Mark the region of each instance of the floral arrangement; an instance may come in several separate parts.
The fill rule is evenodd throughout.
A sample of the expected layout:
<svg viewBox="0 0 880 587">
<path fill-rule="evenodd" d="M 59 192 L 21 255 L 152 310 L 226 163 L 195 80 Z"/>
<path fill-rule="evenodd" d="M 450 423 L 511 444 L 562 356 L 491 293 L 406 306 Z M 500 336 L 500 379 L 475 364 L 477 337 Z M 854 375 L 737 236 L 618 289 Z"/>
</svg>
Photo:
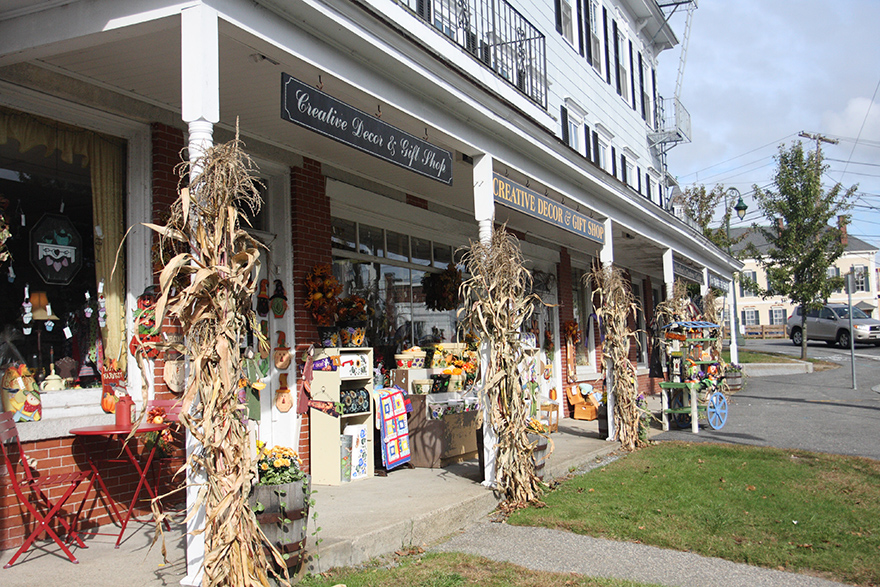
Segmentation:
<svg viewBox="0 0 880 587">
<path fill-rule="evenodd" d="M 307 275 L 305 282 L 307 292 L 305 306 L 310 312 L 315 322 L 321 326 L 332 326 L 336 320 L 337 306 L 338 302 L 337 297 L 342 290 L 341 286 L 332 274 L 332 270 L 330 264 L 318 264 Z"/>
<path fill-rule="evenodd" d="M 552 332 L 548 329 L 544 333 L 544 344 L 543 349 L 546 355 L 548 360 L 552 362 L 554 354 L 555 348 L 553 340 Z"/>
<path fill-rule="evenodd" d="M 563 333 L 565 340 L 576 346 L 580 341 L 581 333 L 577 321 L 573 320 L 566 320 L 563 324 Z"/>
<path fill-rule="evenodd" d="M 459 304 L 458 293 L 462 280 L 461 272 L 451 262 L 444 271 L 439 273 L 428 272 L 423 275 L 421 281 L 425 299 L 425 305 L 429 310 L 438 311 L 455 310 Z"/>
<path fill-rule="evenodd" d="M 291 483 L 305 479 L 306 474 L 302 469 L 302 461 L 296 452 L 290 448 L 278 446 L 267 448 L 265 443 L 257 440 L 258 460 L 257 464 L 259 477 L 258 485 L 279 485 Z"/>
<path fill-rule="evenodd" d="M 155 444 L 158 456 L 165 457 L 171 455 L 173 451 L 171 444 L 173 441 L 173 436 L 169 427 L 161 431 L 147 433 L 144 438 L 144 448 L 150 451 Z M 149 410 L 146 417 L 146 422 L 152 424 L 161 424 L 165 422 L 166 416 L 165 408 L 156 406 Z"/>
<path fill-rule="evenodd" d="M 372 308 L 370 308 L 366 299 L 360 296 L 354 294 L 339 300 L 337 311 L 337 320 L 343 321 L 368 320 L 372 312 Z"/>
</svg>

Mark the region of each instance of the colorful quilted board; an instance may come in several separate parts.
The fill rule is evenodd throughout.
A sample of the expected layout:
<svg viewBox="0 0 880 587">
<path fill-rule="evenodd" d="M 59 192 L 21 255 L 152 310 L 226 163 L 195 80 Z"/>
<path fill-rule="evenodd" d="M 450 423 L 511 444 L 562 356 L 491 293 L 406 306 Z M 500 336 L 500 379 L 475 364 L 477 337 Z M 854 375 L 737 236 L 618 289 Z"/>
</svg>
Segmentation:
<svg viewBox="0 0 880 587">
<path fill-rule="evenodd" d="M 403 392 L 398 389 L 382 389 L 378 391 L 379 399 L 382 437 L 382 451 L 384 466 L 389 470 L 410 461 L 410 451 L 408 433 L 407 411 Z"/>
</svg>

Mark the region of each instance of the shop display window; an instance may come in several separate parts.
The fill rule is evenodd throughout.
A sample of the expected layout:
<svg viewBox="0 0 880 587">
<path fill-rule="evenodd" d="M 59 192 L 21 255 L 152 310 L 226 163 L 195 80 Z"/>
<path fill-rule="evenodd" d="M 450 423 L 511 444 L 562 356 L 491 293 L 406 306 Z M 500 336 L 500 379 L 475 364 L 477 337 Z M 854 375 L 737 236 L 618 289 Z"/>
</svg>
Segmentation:
<svg viewBox="0 0 880 587">
<path fill-rule="evenodd" d="M 425 346 L 457 340 L 457 320 L 455 310 L 441 311 L 430 310 L 426 305 L 421 278 L 427 273 L 445 270 L 454 259 L 452 246 L 343 219 L 334 218 L 332 222 L 334 255 L 333 272 L 343 289 L 339 297 L 358 296 L 365 299 L 369 308 L 367 334 L 369 344 L 375 349 L 376 361 L 388 365 L 394 364 L 394 354 L 413 346 Z M 354 249 L 361 253 L 352 255 Z"/>
<path fill-rule="evenodd" d="M 75 358 L 77 366 L 95 355 L 95 343 L 89 322 L 83 313 L 87 303 L 86 292 L 97 303 L 91 191 L 88 169 L 82 169 L 80 156 L 71 165 L 45 154 L 45 148 L 32 149 L 33 153 L 19 154 L 17 140 L 0 145 L 0 193 L 6 204 L 5 215 L 10 225 L 11 237 L 6 243 L 11 256 L 4 267 L 4 274 L 0 280 L 0 319 L 7 346 L 4 350 L 3 363 L 24 361 L 37 372 L 37 381 L 45 377 L 53 359 Z M 30 322 L 24 324 L 23 306 L 26 287 L 32 308 Z M 88 368 L 83 370 L 83 383 L 88 386 L 97 376 L 97 372 Z M 63 332 L 68 328 L 73 336 L 67 338 Z"/>
<path fill-rule="evenodd" d="M 124 143 L 99 134 L 0 108 L 0 130 L 5 142 L 0 143 L 0 209 L 9 225 L 10 235 L 6 243 L 10 256 L 0 267 L 0 364 L 4 368 L 24 363 L 33 370 L 38 384 L 54 371 L 63 381 L 53 377 L 49 391 L 100 386 L 100 367 L 108 357 L 120 358 L 123 369 L 127 345 L 124 328 L 125 253 L 117 253 L 123 230 Z"/>
</svg>

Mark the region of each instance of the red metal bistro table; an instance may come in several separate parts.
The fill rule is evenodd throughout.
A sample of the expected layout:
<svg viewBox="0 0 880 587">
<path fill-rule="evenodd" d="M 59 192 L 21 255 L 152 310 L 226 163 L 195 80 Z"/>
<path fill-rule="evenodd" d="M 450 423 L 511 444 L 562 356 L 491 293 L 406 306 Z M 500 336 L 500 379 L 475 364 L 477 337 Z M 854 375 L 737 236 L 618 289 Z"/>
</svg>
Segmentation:
<svg viewBox="0 0 880 587">
<path fill-rule="evenodd" d="M 97 447 L 91 447 L 86 443 L 86 454 L 98 485 L 106 497 L 112 513 L 120 523 L 120 528 L 115 547 L 118 548 L 128 523 L 131 518 L 142 488 L 146 488 L 150 498 L 155 499 L 156 494 L 146 478 L 146 473 L 150 468 L 158 443 L 154 443 L 142 468 L 128 442 L 124 442 L 134 428 L 112 424 L 79 428 L 70 430 L 69 434 L 81 437 L 105 437 L 107 442 L 104 449 L 97 453 Z M 109 493 L 92 456 L 93 452 L 103 455 L 98 459 L 107 462 L 130 462 L 138 472 L 139 481 L 128 509 L 124 518 L 119 513 Z M 123 450 L 128 459 L 106 457 L 110 452 L 110 444 L 115 437 L 123 442 Z M 168 428 L 168 424 L 154 424 L 144 423 L 135 430 L 135 436 L 153 432 L 160 432 Z"/>
</svg>

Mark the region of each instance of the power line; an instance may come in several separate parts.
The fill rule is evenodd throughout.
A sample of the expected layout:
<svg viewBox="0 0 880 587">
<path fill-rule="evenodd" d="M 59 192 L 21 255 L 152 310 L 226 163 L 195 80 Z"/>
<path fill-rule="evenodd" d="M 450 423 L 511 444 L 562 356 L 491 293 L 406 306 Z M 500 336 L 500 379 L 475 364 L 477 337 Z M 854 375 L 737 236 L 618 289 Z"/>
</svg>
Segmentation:
<svg viewBox="0 0 880 587">
<path fill-rule="evenodd" d="M 867 109 L 866 113 L 855 141 L 849 156 L 847 160 L 851 160 L 856 147 L 857 146 L 875 99 L 877 95 L 878 89 L 880 89 L 880 81 L 880 79 L 875 87 L 874 93 L 870 102 Z M 845 175 L 849 164 L 848 161 L 841 176 Z"/>
<path fill-rule="evenodd" d="M 720 162 L 698 170 L 681 176 L 682 177 L 687 177 L 718 166 L 728 162 L 732 161 L 773 145 L 777 145 L 783 142 L 796 134 L 792 133 L 780 139 L 776 140 L 741 154 L 730 158 Z"/>
</svg>

